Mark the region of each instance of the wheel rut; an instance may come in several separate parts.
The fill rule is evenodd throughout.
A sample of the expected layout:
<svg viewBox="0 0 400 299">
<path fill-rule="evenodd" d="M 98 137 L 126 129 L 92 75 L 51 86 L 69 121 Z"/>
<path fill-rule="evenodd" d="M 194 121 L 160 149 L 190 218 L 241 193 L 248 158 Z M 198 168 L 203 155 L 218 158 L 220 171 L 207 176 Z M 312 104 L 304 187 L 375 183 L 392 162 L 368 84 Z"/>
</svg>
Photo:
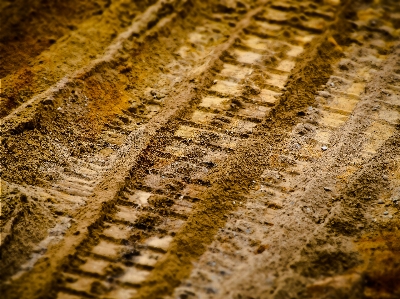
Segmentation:
<svg viewBox="0 0 400 299">
<path fill-rule="evenodd" d="M 376 3 L 324 1 L 320 3 L 292 1 L 223 1 L 211 4 L 194 1 L 159 1 L 142 8 L 112 40 L 99 47 L 98 54 L 65 69 L 22 100 L 2 119 L 2 186 L 5 210 L 1 241 L 3 289 L 8 298 L 326 298 L 348 292 L 368 298 L 399 292 L 390 277 L 382 277 L 373 263 L 398 260 L 395 243 L 398 219 L 399 104 L 398 37 L 398 5 L 390 1 Z M 375 238 L 378 231 L 386 237 L 377 257 L 371 254 L 373 246 L 362 241 Z M 73 45 L 71 40 L 61 38 L 41 55 L 49 55 L 59 47 Z M 127 4 L 116 2 L 112 11 L 99 20 L 105 22 Z M 5 82 L 17 82 L 18 70 L 6 77 Z M 375 201 L 384 202 L 385 212 L 373 207 Z M 372 279 L 383 281 L 384 288 L 366 282 Z M 83 34 L 89 33 L 86 23 L 76 29 Z M 33 237 L 33 242 L 25 244 L 24 239 Z M 56 64 L 62 61 L 54 55 Z"/>
</svg>

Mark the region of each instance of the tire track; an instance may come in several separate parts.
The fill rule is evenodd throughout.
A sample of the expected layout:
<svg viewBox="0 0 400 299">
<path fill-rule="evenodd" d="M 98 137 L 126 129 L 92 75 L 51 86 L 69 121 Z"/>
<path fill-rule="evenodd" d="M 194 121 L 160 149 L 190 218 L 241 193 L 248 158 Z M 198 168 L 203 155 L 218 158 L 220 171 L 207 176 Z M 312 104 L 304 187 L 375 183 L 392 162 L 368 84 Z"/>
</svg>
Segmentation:
<svg viewBox="0 0 400 299">
<path fill-rule="evenodd" d="M 376 101 L 369 100 L 369 90 L 379 85 L 375 79 L 380 67 L 387 67 L 386 56 L 390 53 L 396 32 L 390 23 L 367 10 L 353 11 L 353 7 L 316 4 L 312 2 L 258 2 L 257 6 L 235 1 L 218 4 L 195 26 L 182 29 L 186 37 L 173 54 L 162 67 L 152 63 L 151 57 L 162 56 L 161 48 L 151 49 L 155 36 L 170 52 L 172 38 L 161 40 L 164 34 L 170 35 L 176 24 L 188 24 L 183 6 L 172 14 L 174 1 L 156 3 L 131 28 L 118 37 L 105 56 L 65 81 L 60 89 L 46 91 L 53 94 L 52 112 L 72 114 L 75 108 L 89 105 L 87 112 L 98 124 L 100 146 L 88 154 L 70 155 L 67 148 L 56 138 L 56 146 L 49 150 L 61 152 L 68 162 L 53 161 L 59 175 L 57 180 L 41 179 L 41 186 L 28 186 L 24 192 L 40 193 L 43 198 L 57 198 L 53 206 L 74 215 L 57 220 L 71 228 L 57 230 L 57 245 L 46 238 L 39 244 L 40 250 L 22 268 L 29 272 L 20 272 L 9 281 L 7 297 L 27 298 L 41 293 L 50 298 L 159 298 L 174 293 L 174 297 L 216 297 L 234 293 L 229 284 L 239 280 L 237 274 L 248 267 L 247 252 L 266 255 L 271 250 L 285 249 L 287 242 L 270 236 L 280 233 L 278 223 L 293 219 L 290 203 L 304 223 L 299 225 L 314 227 L 327 221 L 330 210 L 336 211 L 337 205 L 327 211 L 320 200 L 306 199 L 291 201 L 300 192 L 309 196 L 314 189 L 326 187 L 325 192 L 337 192 L 331 185 L 337 179 L 318 169 L 323 165 L 334 168 L 347 149 L 347 140 L 354 135 L 354 146 L 346 157 L 346 166 L 335 172 L 345 181 L 355 173 L 395 135 L 398 118 L 396 76 L 393 72 L 386 78 L 389 82 Z M 8 133 L 18 134 L 39 126 L 40 120 L 47 117 L 46 98 L 36 97 L 6 119 Z M 119 78 L 121 85 L 104 86 L 99 98 L 121 98 L 121 106 L 112 121 L 94 113 L 109 109 L 88 97 L 102 81 L 96 81 L 96 72 L 107 82 L 108 78 Z M 279 268 L 286 262 L 287 255 L 283 261 L 268 263 L 283 273 L 279 280 L 267 276 L 267 286 L 258 290 L 276 295 L 288 293 L 284 279 L 290 275 Z M 142 90 L 130 82 L 136 80 L 145 86 L 156 79 L 161 83 Z M 126 54 L 136 48 L 138 43 L 144 53 Z M 276 241 L 277 246 L 259 242 L 265 238 Z M 143 70 L 145 79 L 128 75 Z M 123 98 L 139 96 L 144 104 Z M 294 240 L 305 243 L 300 232 Z M 69 140 L 76 132 L 66 130 Z M 307 189 L 298 188 L 300 178 Z M 362 40 L 364 49 L 353 40 Z M 354 20 L 344 21 L 350 14 Z M 362 154 L 353 154 L 356 147 Z M 323 185 L 316 181 L 323 176 Z M 8 146 L 10 138 L 1 143 Z M 191 266 L 199 258 L 199 265 Z"/>
<path fill-rule="evenodd" d="M 94 198 L 85 204 L 95 207 L 95 209 L 100 208 L 96 199 L 96 189 L 97 187 L 97 194 L 103 201 L 108 195 L 111 199 L 120 186 L 116 183 L 118 180 L 116 174 L 120 177 L 120 181 L 124 181 L 125 175 L 121 170 L 121 166 L 126 169 L 130 164 L 123 160 L 125 156 L 129 156 L 128 153 L 131 147 L 130 158 L 132 162 L 135 161 L 135 155 L 132 154 L 132 151 L 138 153 L 143 149 L 139 146 L 146 146 L 152 135 L 156 134 L 156 127 L 161 126 L 164 121 L 168 120 L 170 116 L 180 110 L 182 106 L 170 103 L 170 107 L 165 108 L 157 119 L 152 119 L 150 115 L 150 124 L 146 123 L 141 129 L 137 130 L 127 138 L 126 142 L 119 152 L 119 159 L 112 169 L 111 169 L 103 180 L 103 184 L 98 185 L 95 190 Z M 67 178 L 66 183 L 60 184 L 58 183 L 53 186 L 73 195 L 84 195 L 88 196 L 91 191 L 87 187 L 83 188 L 82 185 L 78 185 L 83 181 L 72 180 Z M 214 54 L 215 58 L 209 59 L 206 63 L 205 67 L 198 69 L 196 73 L 191 73 L 190 76 L 197 76 L 199 72 L 203 72 L 209 68 L 208 65 L 213 65 L 213 60 L 219 56 Z M 86 221 L 77 221 L 79 222 L 78 231 L 86 231 L 87 225 Z M 81 219 L 90 219 L 91 215 L 87 214 L 96 214 L 92 209 L 87 209 L 88 213 L 84 214 L 80 218 Z M 83 165 L 83 173 L 92 167 L 83 161 L 76 160 Z M 192 96 L 186 96 L 187 92 L 185 91 L 183 96 L 179 96 L 183 101 L 182 103 L 186 102 L 188 98 L 192 98 Z M 53 253 L 49 253 L 52 257 L 52 263 L 57 263 L 57 257 L 55 257 Z M 33 270 L 31 275 L 38 275 L 43 277 L 43 273 L 37 273 Z M 77 238 L 78 240 L 75 244 L 78 244 L 81 237 L 73 235 L 72 239 Z M 219 52 L 223 52 L 225 45 L 219 48 Z M 82 171 L 73 170 L 81 176 L 82 176 Z M 111 183 L 111 188 L 104 186 L 104 182 L 110 185 Z M 74 221 L 80 220 L 78 216 Z M 232 43 L 233 39 L 232 39 L 227 42 Z M 151 126 L 151 122 L 156 125 Z M 60 255 L 65 255 L 64 251 Z M 193 79 L 189 79 L 189 83 Z M 198 82 L 195 86 L 199 86 Z M 112 176 L 112 180 L 108 178 Z M 36 268 L 40 269 L 40 265 Z M 239 27 L 240 29 L 241 23 L 240 22 Z M 103 191 L 108 189 L 108 191 Z"/>
<path fill-rule="evenodd" d="M 163 152 L 160 157 L 152 158 L 157 161 L 144 178 L 144 182 L 125 195 L 129 200 L 119 199 L 117 207 L 118 211 L 111 222 L 122 221 L 129 226 L 141 225 L 141 222 L 156 222 L 157 216 L 148 214 L 144 220 L 140 215 L 135 216 L 135 210 L 125 207 L 131 205 L 129 198 L 137 199 L 133 206 L 142 208 L 142 204 L 147 205 L 149 201 L 161 202 L 165 205 L 171 205 L 167 213 L 173 216 L 171 227 L 164 223 L 154 231 L 164 233 L 160 239 L 168 238 L 167 232 L 173 235 L 190 213 L 192 205 L 197 199 L 186 194 L 194 194 L 209 184 L 201 179 L 208 172 L 208 168 L 218 163 L 220 159 L 226 157 L 226 151 L 232 151 L 237 141 L 246 136 L 251 128 L 261 121 L 275 100 L 276 90 L 280 90 L 283 86 L 280 80 L 285 76 L 285 71 L 277 69 L 282 73 L 271 75 L 266 81 L 266 85 L 271 88 L 253 92 L 262 96 L 257 97 L 258 105 L 228 99 L 232 96 L 232 92 L 239 94 L 239 83 L 245 78 L 246 74 L 251 75 L 251 66 L 261 59 L 266 53 L 260 49 L 258 53 L 249 50 L 247 46 L 236 45 L 227 55 L 220 73 L 209 90 L 200 102 L 199 109 L 192 112 L 190 120 L 183 120 L 184 125 L 178 126 L 173 139 L 173 146 L 167 147 L 168 152 Z M 146 253 L 139 251 L 132 260 L 140 259 L 141 263 L 134 263 L 134 268 L 128 268 L 116 279 L 116 283 L 103 285 L 104 293 L 118 291 L 117 285 L 139 286 L 149 274 L 141 268 L 152 266 Z M 62 297 L 66 294 L 79 294 L 83 296 L 93 296 L 94 291 L 92 286 L 102 282 L 92 280 L 90 285 L 84 275 L 90 275 L 75 268 L 66 272 L 80 272 L 80 276 L 74 276 L 63 290 Z M 106 252 L 120 252 L 119 257 L 133 245 L 124 246 L 119 245 L 125 241 L 120 239 L 111 241 L 106 238 L 91 249 L 90 254 L 104 259 Z M 178 161 L 185 158 L 185 152 L 202 153 L 208 159 L 204 161 Z M 287 44 L 290 60 L 299 50 L 299 46 Z M 168 198 L 155 199 L 161 195 L 168 195 L 180 200 L 178 204 L 168 203 Z M 211 124 L 218 122 L 223 123 L 219 130 L 211 130 Z M 263 40 L 259 38 L 255 41 L 250 37 L 250 42 L 262 44 Z M 87 260 L 81 267 L 88 267 L 93 261 Z M 279 65 L 285 65 L 287 60 L 284 55 Z M 245 89 L 260 89 L 256 86 L 245 86 Z M 264 99 L 268 99 L 269 103 L 261 104 Z M 141 240 L 147 249 L 146 240 Z M 146 198 L 136 195 L 144 193 Z M 153 241 L 152 235 L 146 237 Z M 225 113 L 225 121 L 221 120 Z M 160 252 L 162 248 L 154 248 Z M 206 149 L 211 146 L 214 150 Z M 226 87 L 229 86 L 229 94 Z M 68 276 L 64 279 L 68 282 Z M 153 209 L 158 210 L 156 205 Z M 181 223 L 177 226 L 176 221 Z M 118 230 L 113 226 L 114 231 Z M 99 256 L 100 251 L 103 255 Z"/>
<path fill-rule="evenodd" d="M 265 297 L 294 296 L 320 298 L 327 296 L 341 296 L 341 291 L 347 294 L 360 283 L 359 276 L 352 282 L 352 276 L 343 276 L 344 285 L 337 287 L 332 279 L 311 283 L 308 294 L 296 293 L 307 280 L 301 276 L 306 271 L 313 272 L 312 267 L 323 267 L 324 261 L 318 261 L 311 265 L 310 260 L 318 258 L 317 254 L 334 254 L 336 249 L 342 257 L 355 255 L 346 245 L 346 238 L 340 242 L 330 233 L 329 238 L 336 240 L 327 243 L 338 243 L 343 247 L 333 249 L 326 245 L 317 252 L 313 248 L 317 238 L 324 239 L 326 227 L 337 226 L 339 235 L 343 233 L 342 229 L 356 232 L 365 225 L 354 226 L 353 221 L 361 222 L 357 211 L 353 207 L 354 203 L 373 194 L 373 198 L 380 197 L 377 190 L 371 191 L 367 185 L 385 186 L 387 184 L 376 180 L 385 176 L 385 168 L 375 167 L 373 172 L 370 165 L 386 159 L 376 151 L 383 151 L 393 159 L 396 155 L 396 126 L 400 116 L 389 117 L 397 113 L 396 96 L 393 89 L 387 92 L 388 98 L 382 104 L 390 102 L 391 107 L 378 105 L 377 97 L 381 97 L 375 87 L 385 88 L 395 72 L 391 69 L 397 54 L 394 50 L 390 57 L 380 55 L 384 49 L 396 48 L 390 37 L 378 47 L 372 46 L 379 40 L 387 39 L 387 33 L 381 32 L 361 45 L 350 45 L 344 52 L 346 57 L 338 61 L 324 91 L 317 92 L 316 100 L 317 108 L 309 107 L 305 123 L 298 124 L 293 131 L 293 136 L 287 144 L 293 154 L 284 158 L 292 164 L 284 170 L 267 169 L 244 201 L 237 202 L 240 206 L 229 218 L 224 228 L 219 231 L 211 245 L 195 266 L 190 277 L 176 289 L 173 298 L 220 298 L 242 296 Z M 366 194 L 353 194 L 353 189 L 362 190 L 357 181 L 365 177 L 374 177 L 374 181 L 364 179 Z M 354 198 L 345 202 L 346 208 L 337 208 L 342 204 L 334 204 L 335 198 L 340 198 L 342 193 Z M 353 182 L 352 188 L 345 184 L 337 186 L 336 180 L 345 178 Z M 356 34 L 366 36 L 361 23 Z M 311 230 L 310 224 L 314 223 L 314 231 L 309 237 L 304 233 Z M 249 277 L 232 290 L 232 286 L 243 280 L 243 275 Z M 354 265 L 346 259 L 342 267 Z M 303 262 L 289 259 L 299 255 Z M 309 253 L 307 257 L 302 254 L 296 254 L 296 250 Z M 331 202 L 327 211 L 323 201 Z M 285 252 L 293 252 L 291 256 L 284 256 Z M 382 173 L 374 174 L 375 169 L 379 169 Z M 376 77 L 383 78 L 376 83 Z M 322 112 L 315 114 L 316 109 Z"/>
</svg>

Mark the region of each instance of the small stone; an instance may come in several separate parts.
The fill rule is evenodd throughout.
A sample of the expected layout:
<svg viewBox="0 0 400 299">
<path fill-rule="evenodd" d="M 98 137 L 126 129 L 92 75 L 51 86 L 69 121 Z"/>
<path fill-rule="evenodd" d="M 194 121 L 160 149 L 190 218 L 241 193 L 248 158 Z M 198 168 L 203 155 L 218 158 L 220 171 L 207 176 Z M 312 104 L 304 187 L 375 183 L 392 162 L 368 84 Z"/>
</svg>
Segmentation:
<svg viewBox="0 0 400 299">
<path fill-rule="evenodd" d="M 210 288 L 206 288 L 207 295 L 208 294 L 216 294 L 217 292 L 214 288 L 208 287 Z"/>
<path fill-rule="evenodd" d="M 321 147 L 322 151 L 326 151 L 328 148 L 328 147 L 324 145 L 324 146 Z"/>
<path fill-rule="evenodd" d="M 60 107 L 57 108 L 58 112 L 59 111 L 63 109 Z"/>
<path fill-rule="evenodd" d="M 218 80 L 214 80 L 213 83 L 214 85 L 217 84 Z"/>
<path fill-rule="evenodd" d="M 329 92 L 325 91 L 319 91 L 318 94 L 323 97 L 325 98 L 329 98 L 331 96 Z"/>
<path fill-rule="evenodd" d="M 264 252 L 266 248 L 267 250 L 268 246 L 264 245 L 260 245 L 257 249 L 255 253 L 258 254 L 260 254 Z"/>
<path fill-rule="evenodd" d="M 382 214 L 387 215 L 390 213 L 387 211 L 386 211 Z"/>
<path fill-rule="evenodd" d="M 325 191 L 331 191 L 333 190 L 329 187 L 323 187 Z"/>
<path fill-rule="evenodd" d="M 384 204 L 384 201 L 380 199 L 378 200 L 378 204 Z"/>
</svg>

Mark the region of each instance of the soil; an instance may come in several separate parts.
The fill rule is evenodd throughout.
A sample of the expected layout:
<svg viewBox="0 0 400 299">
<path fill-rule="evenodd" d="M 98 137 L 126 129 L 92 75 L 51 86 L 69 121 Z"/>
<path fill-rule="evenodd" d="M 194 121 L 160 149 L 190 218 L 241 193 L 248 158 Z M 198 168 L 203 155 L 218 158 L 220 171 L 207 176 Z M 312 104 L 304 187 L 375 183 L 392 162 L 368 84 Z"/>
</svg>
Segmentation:
<svg viewBox="0 0 400 299">
<path fill-rule="evenodd" d="M 21 1 L 1 3 L 1 31 L 0 35 L 1 193 L 0 291 L 5 298 L 306 298 L 399 298 L 400 256 L 400 4 L 393 0 L 326 1 L 199 1 L 195 0 L 51 2 Z"/>
</svg>

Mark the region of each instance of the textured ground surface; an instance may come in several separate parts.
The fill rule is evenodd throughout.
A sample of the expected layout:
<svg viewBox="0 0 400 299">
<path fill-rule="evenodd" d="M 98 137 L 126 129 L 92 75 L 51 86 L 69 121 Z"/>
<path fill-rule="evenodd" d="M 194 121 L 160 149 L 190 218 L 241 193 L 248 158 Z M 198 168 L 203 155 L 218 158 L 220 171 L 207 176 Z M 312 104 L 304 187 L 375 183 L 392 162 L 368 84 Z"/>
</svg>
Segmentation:
<svg viewBox="0 0 400 299">
<path fill-rule="evenodd" d="M 63 1 L 16 0 L 0 2 L 0 37 L 1 195 L 0 292 L 4 298 L 49 298 L 66 299 L 89 298 L 162 298 L 166 299 L 223 298 L 247 299 L 326 298 L 400 298 L 400 4 L 397 0 L 353 1 L 324 0 L 316 1 L 155 0 Z"/>
</svg>

